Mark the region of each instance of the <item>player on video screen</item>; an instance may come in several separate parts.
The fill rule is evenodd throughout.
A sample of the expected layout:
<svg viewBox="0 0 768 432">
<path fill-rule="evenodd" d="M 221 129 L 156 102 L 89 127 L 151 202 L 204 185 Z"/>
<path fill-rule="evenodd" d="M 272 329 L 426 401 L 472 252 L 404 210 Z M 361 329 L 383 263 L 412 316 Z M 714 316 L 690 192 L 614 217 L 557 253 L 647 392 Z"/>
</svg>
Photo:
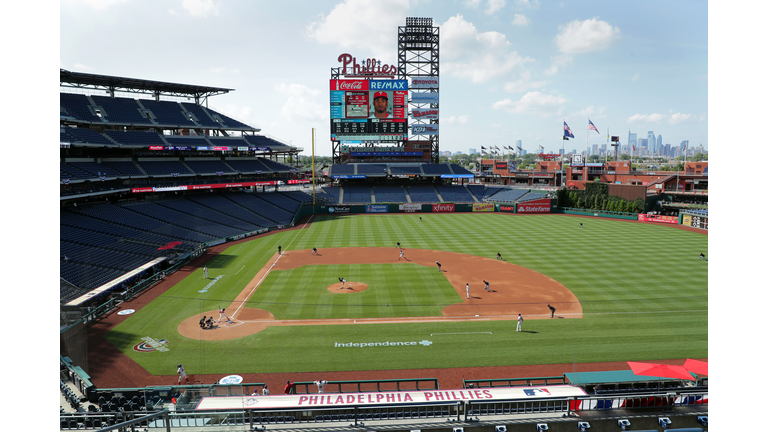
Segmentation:
<svg viewBox="0 0 768 432">
<path fill-rule="evenodd" d="M 391 115 L 387 112 L 388 102 L 388 97 L 386 92 L 375 92 L 373 101 L 374 113 L 369 118 L 391 118 Z"/>
</svg>

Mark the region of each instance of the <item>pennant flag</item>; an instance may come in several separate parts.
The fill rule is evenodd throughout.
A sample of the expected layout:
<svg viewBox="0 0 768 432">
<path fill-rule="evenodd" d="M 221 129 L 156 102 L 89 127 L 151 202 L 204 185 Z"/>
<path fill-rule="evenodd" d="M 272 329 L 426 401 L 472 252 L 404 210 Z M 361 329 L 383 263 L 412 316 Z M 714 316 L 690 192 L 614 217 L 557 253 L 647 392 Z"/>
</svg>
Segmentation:
<svg viewBox="0 0 768 432">
<path fill-rule="evenodd" d="M 588 128 L 588 130 L 593 130 L 597 132 L 599 135 L 599 132 L 593 123 L 588 118 L 589 123 Z"/>
<path fill-rule="evenodd" d="M 481 150 L 485 150 L 487 149 L 483 146 L 481 146 Z"/>
<path fill-rule="evenodd" d="M 70 179 L 63 179 L 63 182 L 65 185 L 69 185 L 70 181 Z"/>
<path fill-rule="evenodd" d="M 635 146 L 633 142 L 632 147 L 632 151 L 635 151 Z"/>
<path fill-rule="evenodd" d="M 567 141 L 568 138 L 574 138 L 574 136 L 570 128 L 564 120 L 564 137 Z"/>
<path fill-rule="evenodd" d="M 545 149 L 544 148 L 544 147 L 540 145 L 537 147 L 541 150 Z"/>
<path fill-rule="evenodd" d="M 179 173 L 172 173 L 172 175 L 174 178 L 178 177 Z"/>
<path fill-rule="evenodd" d="M 99 179 L 100 177 L 100 181 L 102 181 L 102 182 L 106 180 L 106 177 L 104 176 L 100 176 Z"/>
<path fill-rule="evenodd" d="M 219 171 L 217 171 L 216 174 L 218 176 L 222 176 L 223 174 L 223 172 Z"/>
<path fill-rule="evenodd" d="M 257 170 L 256 169 L 255 174 L 259 175 L 262 174 L 262 170 Z"/>
</svg>

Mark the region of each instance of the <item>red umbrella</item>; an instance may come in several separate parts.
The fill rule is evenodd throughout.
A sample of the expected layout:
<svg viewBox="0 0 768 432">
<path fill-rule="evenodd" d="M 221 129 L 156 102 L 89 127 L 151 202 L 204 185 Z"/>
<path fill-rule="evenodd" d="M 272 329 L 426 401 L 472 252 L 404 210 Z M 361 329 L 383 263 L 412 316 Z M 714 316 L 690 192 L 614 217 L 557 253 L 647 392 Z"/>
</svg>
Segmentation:
<svg viewBox="0 0 768 432">
<path fill-rule="evenodd" d="M 698 375 L 708 376 L 708 363 L 706 362 L 696 360 L 692 359 L 687 359 L 683 366 L 685 369 Z"/>
<path fill-rule="evenodd" d="M 648 363 L 631 362 L 627 361 L 628 364 L 635 375 L 682 379 L 696 381 L 687 370 L 682 366 Z"/>
</svg>

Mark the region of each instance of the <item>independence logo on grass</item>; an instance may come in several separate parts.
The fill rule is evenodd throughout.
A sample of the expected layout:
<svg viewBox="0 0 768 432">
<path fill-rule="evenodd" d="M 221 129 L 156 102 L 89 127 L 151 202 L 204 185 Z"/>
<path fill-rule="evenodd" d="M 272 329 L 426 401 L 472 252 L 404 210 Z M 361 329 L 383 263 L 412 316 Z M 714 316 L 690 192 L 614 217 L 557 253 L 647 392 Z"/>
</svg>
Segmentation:
<svg viewBox="0 0 768 432">
<path fill-rule="evenodd" d="M 151 337 L 143 337 L 142 339 L 144 342 L 137 344 L 133 348 L 133 350 L 139 352 L 148 352 L 159 351 L 166 352 L 170 350 L 165 346 L 169 344 L 169 341 L 165 339 L 161 339 L 157 340 Z"/>
<path fill-rule="evenodd" d="M 382 342 L 360 343 L 334 343 L 334 347 L 362 347 L 385 346 L 414 346 L 418 344 L 424 346 L 430 346 L 433 342 L 426 340 L 422 340 L 421 342 L 417 342 L 413 341 L 409 342 L 388 342 L 390 341 Z"/>
</svg>

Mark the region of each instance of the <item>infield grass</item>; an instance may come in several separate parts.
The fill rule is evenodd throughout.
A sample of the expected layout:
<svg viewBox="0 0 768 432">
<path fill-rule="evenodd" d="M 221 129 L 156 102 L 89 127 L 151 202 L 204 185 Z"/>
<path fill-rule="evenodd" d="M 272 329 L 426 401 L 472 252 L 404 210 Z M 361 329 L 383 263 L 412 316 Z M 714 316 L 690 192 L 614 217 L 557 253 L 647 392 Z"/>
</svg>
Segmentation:
<svg viewBox="0 0 768 432">
<path fill-rule="evenodd" d="M 106 334 L 107 339 L 153 374 L 175 374 L 175 365 L 183 362 L 190 373 L 249 373 L 433 368 L 688 358 L 707 358 L 707 261 L 697 259 L 700 252 L 708 255 L 706 235 L 663 226 L 604 219 L 589 219 L 555 215 L 445 214 L 320 216 L 306 229 L 280 232 L 235 245 L 208 262 L 209 278 L 204 280 L 200 268 Z M 184 338 L 176 330 L 180 322 L 194 314 L 228 305 L 282 245 L 284 250 L 343 247 L 393 247 L 399 240 L 404 248 L 444 250 L 492 258 L 500 251 L 505 260 L 540 272 L 563 284 L 579 298 L 584 314 L 582 319 L 526 320 L 523 333 L 515 332 L 513 321 L 302 326 L 276 326 L 247 337 L 226 341 L 206 342 Z M 311 266 L 270 273 L 246 306 L 270 310 L 279 319 L 291 319 L 426 315 L 438 314 L 444 303 L 458 303 L 458 296 L 441 274 L 409 263 L 391 271 L 387 265 Z M 351 280 L 367 283 L 370 289 L 356 294 L 328 295 L 327 287 L 343 273 Z M 132 348 L 146 336 L 169 341 L 167 352 L 137 353 Z M 432 342 L 428 345 L 347 347 L 336 344 L 382 342 Z M 423 290 L 425 283 L 440 289 Z"/>
</svg>

